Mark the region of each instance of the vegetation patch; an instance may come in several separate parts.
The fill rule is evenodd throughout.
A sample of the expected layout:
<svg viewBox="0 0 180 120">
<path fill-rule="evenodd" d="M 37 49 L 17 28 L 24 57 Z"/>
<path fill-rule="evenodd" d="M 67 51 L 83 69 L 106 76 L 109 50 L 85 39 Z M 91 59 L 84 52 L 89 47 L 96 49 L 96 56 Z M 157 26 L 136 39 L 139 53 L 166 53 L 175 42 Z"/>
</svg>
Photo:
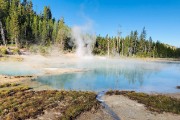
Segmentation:
<svg viewBox="0 0 180 120">
<path fill-rule="evenodd" d="M 96 99 L 96 94 L 92 92 L 87 92 L 67 91 L 48 90 L 40 91 L 36 91 L 30 90 L 31 88 L 24 86 L 18 84 L 18 85 L 7 84 L 5 85 L 1 85 L 0 92 L 0 119 L 9 120 L 19 120 L 31 118 L 37 118 L 38 115 L 44 114 L 44 111 L 52 108 L 57 110 L 60 114 L 59 118 L 56 119 L 62 119 L 67 120 L 76 118 L 78 115 L 85 111 L 91 110 L 93 108 L 98 109 L 99 105 L 99 103 Z"/>
<path fill-rule="evenodd" d="M 16 55 L 22 54 L 21 53 L 19 48 L 15 48 L 11 50 L 11 54 Z"/>
<path fill-rule="evenodd" d="M 0 47 L 0 55 L 4 55 L 7 54 L 7 50 L 6 47 Z"/>
<path fill-rule="evenodd" d="M 10 47 L 12 46 L 7 47 L 3 46 L 2 48 L 0 45 L 0 55 L 6 56 L 7 55 L 17 55 L 21 54 L 20 51 L 20 49 L 16 47 Z"/>
<path fill-rule="evenodd" d="M 9 84 L 11 83 L 8 83 L 0 85 L 0 88 L 10 87 L 19 86 L 21 84 L 15 83 L 13 83 Z"/>
<path fill-rule="evenodd" d="M 29 50 L 31 53 L 40 54 L 44 56 L 48 55 L 49 53 L 49 51 L 50 47 L 46 46 L 42 46 L 38 45 L 40 46 L 34 45 L 35 46 L 31 45 L 29 48 Z"/>
<path fill-rule="evenodd" d="M 123 95 L 133 100 L 137 100 L 137 102 L 144 104 L 147 108 L 149 110 L 161 113 L 162 112 L 169 112 L 177 114 L 180 114 L 180 100 L 175 98 L 173 98 L 163 95 L 151 95 L 143 93 L 137 93 L 133 91 L 109 91 L 105 94 L 108 95 Z"/>
</svg>

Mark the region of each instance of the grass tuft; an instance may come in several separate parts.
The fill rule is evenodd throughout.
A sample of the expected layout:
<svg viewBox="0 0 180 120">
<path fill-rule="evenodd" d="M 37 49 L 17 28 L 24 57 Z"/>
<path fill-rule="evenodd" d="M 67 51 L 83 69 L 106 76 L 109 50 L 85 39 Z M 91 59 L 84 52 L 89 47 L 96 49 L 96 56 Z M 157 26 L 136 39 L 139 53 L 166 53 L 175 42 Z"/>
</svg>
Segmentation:
<svg viewBox="0 0 180 120">
<path fill-rule="evenodd" d="M 10 87 L 19 86 L 21 84 L 15 83 L 13 83 L 9 84 L 11 83 L 8 83 L 0 85 L 0 88 Z"/>
</svg>

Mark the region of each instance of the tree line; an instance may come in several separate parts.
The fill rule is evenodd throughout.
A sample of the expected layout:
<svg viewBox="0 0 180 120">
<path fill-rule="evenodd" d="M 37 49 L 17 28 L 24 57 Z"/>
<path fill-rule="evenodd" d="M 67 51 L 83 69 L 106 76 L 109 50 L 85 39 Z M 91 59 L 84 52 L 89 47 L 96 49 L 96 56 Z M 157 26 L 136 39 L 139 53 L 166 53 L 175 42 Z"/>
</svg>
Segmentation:
<svg viewBox="0 0 180 120">
<path fill-rule="evenodd" d="M 19 48 L 27 48 L 32 45 L 46 46 L 55 45 L 59 48 L 64 51 L 71 51 L 77 47 L 72 43 L 71 38 L 71 28 L 65 24 L 64 18 L 58 19 L 60 20 L 55 20 L 55 18 L 52 18 L 51 7 L 45 6 L 42 13 L 38 14 L 33 10 L 33 3 L 29 0 L 23 0 L 22 2 L 19 0 L 0 0 L 0 45 L 6 46 L 7 45 L 13 45 Z M 137 31 L 131 31 L 131 33 L 125 37 L 120 36 L 120 32 L 117 37 L 109 37 L 108 35 L 105 37 L 97 36 L 95 44 L 91 46 L 93 46 L 93 53 L 99 55 L 113 55 L 130 56 L 153 57 L 180 57 L 180 49 L 160 42 L 154 42 L 151 37 L 147 39 L 146 31 L 144 27 L 142 31 L 139 35 Z"/>
<path fill-rule="evenodd" d="M 64 23 L 64 19 L 62 17 L 61 19 L 57 21 L 53 18 L 52 19 L 52 15 L 50 7 L 46 6 L 44 8 L 43 13 L 42 13 L 38 15 L 33 9 L 33 4 L 32 2 L 27 0 L 23 0 L 22 2 L 19 0 L 0 0 L 0 23 L 1 35 L 0 44 L 6 45 L 9 44 L 13 44 L 17 47 L 25 47 L 30 44 L 48 45 L 53 44 L 57 44 L 61 46 L 61 48 L 65 39 L 68 39 L 69 35 L 70 28 Z"/>
<path fill-rule="evenodd" d="M 145 26 L 140 34 L 139 35 L 137 30 L 129 32 L 131 33 L 125 37 L 124 38 L 120 36 L 120 34 L 119 33 L 118 37 L 109 37 L 108 35 L 105 37 L 98 36 L 94 47 L 93 53 L 96 54 L 104 55 L 123 56 L 130 56 L 147 57 L 151 57 L 169 58 L 176 58 L 180 57 L 180 49 L 170 45 L 162 43 L 159 41 L 154 42 L 152 39 L 152 37 L 146 38 L 147 34 L 145 28 Z"/>
</svg>

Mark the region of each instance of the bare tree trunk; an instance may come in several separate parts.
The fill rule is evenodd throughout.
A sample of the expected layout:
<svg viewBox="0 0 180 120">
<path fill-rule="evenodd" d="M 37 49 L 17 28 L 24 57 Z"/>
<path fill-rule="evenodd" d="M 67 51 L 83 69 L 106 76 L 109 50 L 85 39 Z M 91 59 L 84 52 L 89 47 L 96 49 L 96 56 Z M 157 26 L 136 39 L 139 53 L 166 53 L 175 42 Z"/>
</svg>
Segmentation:
<svg viewBox="0 0 180 120">
<path fill-rule="evenodd" d="M 3 41 L 3 45 L 7 46 L 6 45 L 6 43 L 4 31 L 1 20 L 0 19 L 0 23 L 1 35 Z"/>
<path fill-rule="evenodd" d="M 122 42 L 122 57 L 124 54 L 123 53 L 124 51 L 123 47 L 124 48 L 123 40 Z"/>
<path fill-rule="evenodd" d="M 15 37 L 15 44 L 18 49 L 19 46 L 19 42 L 17 37 Z"/>
<path fill-rule="evenodd" d="M 154 45 L 153 52 L 153 58 L 155 58 L 155 52 L 154 54 L 155 50 L 155 46 Z"/>
<path fill-rule="evenodd" d="M 118 53 L 120 56 L 120 37 L 118 37 Z"/>
<path fill-rule="evenodd" d="M 118 49 L 119 45 L 118 47 L 119 43 L 119 38 L 117 38 L 117 44 L 116 48 L 117 46 L 116 50 L 118 54 L 119 52 L 119 47 Z"/>
<path fill-rule="evenodd" d="M 113 51 L 114 56 L 116 53 L 116 47 L 115 40 L 113 40 L 113 46 L 114 44 Z"/>
<path fill-rule="evenodd" d="M 108 39 L 108 58 L 109 56 L 109 37 Z"/>
</svg>

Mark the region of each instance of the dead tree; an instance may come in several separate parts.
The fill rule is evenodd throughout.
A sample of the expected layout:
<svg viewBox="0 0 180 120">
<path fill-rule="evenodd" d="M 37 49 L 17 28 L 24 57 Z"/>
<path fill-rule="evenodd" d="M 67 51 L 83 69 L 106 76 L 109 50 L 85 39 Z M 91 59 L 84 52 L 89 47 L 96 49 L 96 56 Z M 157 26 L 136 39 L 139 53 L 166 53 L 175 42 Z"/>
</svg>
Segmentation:
<svg viewBox="0 0 180 120">
<path fill-rule="evenodd" d="M 6 45 L 6 43 L 5 36 L 3 26 L 1 20 L 0 21 L 0 28 L 2 40 L 3 41 L 3 45 L 7 46 Z"/>
</svg>

